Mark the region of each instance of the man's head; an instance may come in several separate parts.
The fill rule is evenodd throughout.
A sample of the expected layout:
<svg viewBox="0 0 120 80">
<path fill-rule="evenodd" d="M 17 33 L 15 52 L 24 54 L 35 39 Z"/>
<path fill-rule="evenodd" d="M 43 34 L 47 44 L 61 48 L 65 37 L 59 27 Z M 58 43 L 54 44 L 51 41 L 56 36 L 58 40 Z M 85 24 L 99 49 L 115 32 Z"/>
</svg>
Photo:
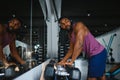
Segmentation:
<svg viewBox="0 0 120 80">
<path fill-rule="evenodd" d="M 19 33 L 20 29 L 21 29 L 22 23 L 20 19 L 15 17 L 15 18 L 10 19 L 8 23 L 8 31 L 11 33 Z"/>
<path fill-rule="evenodd" d="M 66 17 L 62 17 L 58 20 L 58 24 L 59 23 L 61 28 L 67 30 L 69 30 L 70 29 L 72 24 L 70 19 Z"/>
<path fill-rule="evenodd" d="M 21 21 L 17 18 L 12 18 L 9 22 L 8 24 L 10 28 L 16 30 L 20 28 L 21 26 Z"/>
</svg>

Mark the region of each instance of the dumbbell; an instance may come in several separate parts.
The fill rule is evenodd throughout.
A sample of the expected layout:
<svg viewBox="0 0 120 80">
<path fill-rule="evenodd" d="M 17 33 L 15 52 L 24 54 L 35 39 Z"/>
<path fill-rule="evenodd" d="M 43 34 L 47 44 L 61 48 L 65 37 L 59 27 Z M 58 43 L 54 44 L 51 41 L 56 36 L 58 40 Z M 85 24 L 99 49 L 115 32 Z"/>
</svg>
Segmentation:
<svg viewBox="0 0 120 80">
<path fill-rule="evenodd" d="M 45 80 L 54 80 L 55 72 L 54 65 L 52 64 L 47 64 L 45 68 L 44 75 Z"/>
<path fill-rule="evenodd" d="M 46 65 L 44 73 L 44 76 L 45 80 L 54 80 L 55 74 L 54 64 L 57 62 L 53 59 L 51 60 L 50 61 L 47 65 Z"/>
<path fill-rule="evenodd" d="M 7 68 L 3 67 L 5 66 L 0 67 L 0 71 L 1 69 L 2 73 L 0 73 L 0 76 L 10 77 L 14 77 L 16 75 L 16 71 L 20 71 L 19 70 L 18 66 L 14 65 L 12 65 Z"/>
<path fill-rule="evenodd" d="M 69 75 L 69 80 L 81 80 L 81 72 L 77 67 L 71 66 L 66 66 L 66 68 L 67 72 L 71 75 Z"/>
</svg>

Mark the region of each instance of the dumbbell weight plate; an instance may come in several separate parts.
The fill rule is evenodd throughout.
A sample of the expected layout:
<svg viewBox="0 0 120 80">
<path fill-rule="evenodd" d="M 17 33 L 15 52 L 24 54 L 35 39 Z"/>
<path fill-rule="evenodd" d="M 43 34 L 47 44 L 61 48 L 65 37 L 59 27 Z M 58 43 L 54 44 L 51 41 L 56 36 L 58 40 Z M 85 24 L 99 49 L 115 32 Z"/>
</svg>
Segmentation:
<svg viewBox="0 0 120 80">
<path fill-rule="evenodd" d="M 15 65 L 11 65 L 13 66 L 9 66 L 6 70 L 5 68 L 5 77 L 14 77 L 16 75 L 16 71 L 15 70 L 16 66 Z"/>
</svg>

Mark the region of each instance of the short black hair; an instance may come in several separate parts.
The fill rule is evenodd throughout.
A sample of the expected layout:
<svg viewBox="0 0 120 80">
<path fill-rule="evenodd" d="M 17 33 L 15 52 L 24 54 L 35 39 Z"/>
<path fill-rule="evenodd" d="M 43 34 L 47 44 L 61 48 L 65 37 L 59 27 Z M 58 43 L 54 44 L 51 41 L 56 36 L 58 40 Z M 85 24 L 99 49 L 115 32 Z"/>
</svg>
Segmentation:
<svg viewBox="0 0 120 80">
<path fill-rule="evenodd" d="M 23 21 L 20 17 L 16 16 L 14 17 L 9 17 L 7 21 L 8 24 L 11 20 L 17 19 L 15 20 L 18 20 L 21 24 L 21 26 L 25 25 L 23 23 Z"/>
<path fill-rule="evenodd" d="M 58 19 L 58 23 L 60 23 L 60 22 L 63 18 L 67 18 L 67 19 L 71 20 L 71 18 L 64 16 L 63 16 Z"/>
<path fill-rule="evenodd" d="M 23 24 L 22 19 L 18 17 L 13 17 L 8 20 L 10 21 L 15 19 L 18 20 L 21 24 L 22 25 Z"/>
<path fill-rule="evenodd" d="M 63 18 L 67 18 L 65 17 L 61 17 L 58 19 L 58 23 L 60 23 L 60 22 Z"/>
</svg>

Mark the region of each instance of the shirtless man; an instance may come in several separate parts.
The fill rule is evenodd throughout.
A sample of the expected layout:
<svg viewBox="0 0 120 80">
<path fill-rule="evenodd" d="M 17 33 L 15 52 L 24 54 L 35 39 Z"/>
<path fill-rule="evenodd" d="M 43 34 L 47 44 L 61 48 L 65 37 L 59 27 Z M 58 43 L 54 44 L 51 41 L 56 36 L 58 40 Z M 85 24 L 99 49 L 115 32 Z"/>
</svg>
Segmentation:
<svg viewBox="0 0 120 80">
<path fill-rule="evenodd" d="M 87 80 L 97 80 L 99 78 L 101 80 L 106 80 L 106 78 L 104 74 L 106 65 L 107 52 L 105 48 L 98 42 L 85 25 L 81 22 L 72 23 L 72 22 L 69 18 L 65 17 L 61 17 L 63 18 L 60 18 L 58 22 L 59 22 L 61 28 L 65 30 L 70 31 L 70 47 L 66 55 L 58 64 L 63 65 L 72 65 L 73 63 L 80 54 L 83 50 L 84 51 L 88 58 L 88 76 Z M 67 61 L 71 56 L 71 61 L 67 62 Z"/>
<path fill-rule="evenodd" d="M 12 65 L 16 65 L 14 64 L 16 63 L 8 62 L 3 52 L 3 48 L 7 45 L 9 45 L 11 53 L 11 54 L 21 65 L 26 63 L 25 62 L 25 61 L 21 59 L 16 49 L 15 41 L 16 37 L 16 32 L 20 29 L 21 25 L 21 21 L 17 18 L 12 18 L 8 23 L 7 25 L 1 24 L 0 25 L 0 61 L 1 59 L 5 67 L 6 68 Z"/>
</svg>

